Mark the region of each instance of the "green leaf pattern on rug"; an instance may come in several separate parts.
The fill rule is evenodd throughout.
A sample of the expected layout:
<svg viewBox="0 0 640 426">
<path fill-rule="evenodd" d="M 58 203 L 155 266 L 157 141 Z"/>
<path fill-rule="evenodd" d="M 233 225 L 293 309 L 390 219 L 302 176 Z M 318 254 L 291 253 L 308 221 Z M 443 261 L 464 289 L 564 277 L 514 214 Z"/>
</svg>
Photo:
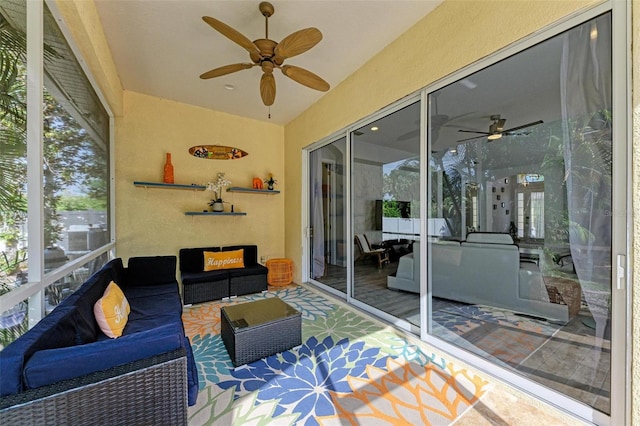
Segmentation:
<svg viewBox="0 0 640 426">
<path fill-rule="evenodd" d="M 313 322 L 303 322 L 302 332 L 304 341 L 311 337 L 315 337 L 320 341 L 328 336 L 332 336 L 337 340 L 348 337 L 351 341 L 363 338 L 367 335 L 380 330 L 379 326 L 362 316 L 342 307 L 337 307 L 334 305 L 330 310 L 326 310 L 323 317 L 316 318 Z"/>
<path fill-rule="evenodd" d="M 199 394 L 197 404 L 189 409 L 188 423 L 192 425 L 266 425 L 274 425 L 283 426 L 294 425 L 299 415 L 299 413 L 285 414 L 273 418 L 273 414 L 277 405 L 277 401 L 268 401 L 256 404 L 257 393 L 251 393 L 235 401 L 233 389 L 222 390 L 215 395 L 211 395 L 212 388 L 208 388 Z"/>
</svg>

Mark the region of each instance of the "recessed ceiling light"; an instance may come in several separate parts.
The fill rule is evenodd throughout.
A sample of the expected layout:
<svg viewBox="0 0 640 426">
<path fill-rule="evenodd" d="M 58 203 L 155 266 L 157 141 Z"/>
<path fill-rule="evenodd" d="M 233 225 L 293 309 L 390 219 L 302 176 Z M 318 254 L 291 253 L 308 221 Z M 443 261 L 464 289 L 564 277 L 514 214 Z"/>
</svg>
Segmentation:
<svg viewBox="0 0 640 426">
<path fill-rule="evenodd" d="M 372 126 L 370 130 L 376 132 L 374 131 L 378 131 L 380 129 L 376 126 Z"/>
<path fill-rule="evenodd" d="M 226 90 L 233 91 L 235 88 L 235 86 L 231 84 L 225 84 L 224 87 Z"/>
</svg>

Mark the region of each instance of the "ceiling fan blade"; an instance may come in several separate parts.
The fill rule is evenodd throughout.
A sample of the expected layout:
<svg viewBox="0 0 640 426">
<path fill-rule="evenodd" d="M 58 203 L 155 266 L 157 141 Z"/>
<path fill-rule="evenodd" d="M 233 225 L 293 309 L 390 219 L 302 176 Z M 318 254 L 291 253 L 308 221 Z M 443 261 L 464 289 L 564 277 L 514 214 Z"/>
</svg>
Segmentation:
<svg viewBox="0 0 640 426">
<path fill-rule="evenodd" d="M 470 133 L 474 133 L 484 135 L 489 135 L 492 133 L 486 132 L 476 131 L 460 129 L 459 128 L 458 132 Z"/>
<path fill-rule="evenodd" d="M 472 140 L 481 138 L 486 137 L 486 134 L 482 135 L 474 136 L 472 137 L 459 140 L 456 141 L 458 142 L 463 142 Z"/>
<path fill-rule="evenodd" d="M 206 23 L 226 37 L 232 41 L 239 45 L 245 49 L 250 53 L 260 55 L 260 51 L 256 45 L 250 40 L 242 34 L 236 30 L 220 21 L 214 18 L 207 16 L 203 16 L 202 18 Z"/>
<path fill-rule="evenodd" d="M 404 134 L 399 136 L 396 140 L 399 141 L 403 141 L 411 139 L 416 137 L 419 136 L 420 132 L 420 129 L 414 129 L 416 130 L 412 130 Z"/>
<path fill-rule="evenodd" d="M 272 73 L 268 73 L 264 72 L 261 78 L 260 85 L 260 94 L 262 99 L 265 106 L 270 106 L 275 102 L 276 88 L 275 79 Z"/>
<path fill-rule="evenodd" d="M 235 72 L 246 69 L 252 68 L 256 64 L 244 63 L 238 63 L 236 64 L 232 64 L 217 68 L 211 70 L 200 75 L 200 79 L 208 79 L 217 77 Z"/>
<path fill-rule="evenodd" d="M 445 124 L 441 127 L 450 128 L 463 129 L 469 131 L 474 131 L 474 129 L 473 128 L 462 125 L 450 124 Z"/>
<path fill-rule="evenodd" d="M 276 46 L 274 51 L 275 55 L 275 62 L 280 65 L 286 59 L 303 53 L 310 49 L 322 40 L 322 33 L 316 28 L 311 27 L 297 31 L 287 36 Z"/>
<path fill-rule="evenodd" d="M 330 85 L 324 80 L 315 74 L 305 69 L 296 66 L 286 65 L 281 67 L 283 74 L 297 82 L 310 88 L 321 91 L 325 92 L 330 89 Z"/>
<path fill-rule="evenodd" d="M 520 126 L 519 126 L 505 130 L 501 133 L 505 134 L 532 126 L 540 124 L 544 123 L 543 122 L 542 120 L 538 120 L 538 121 L 533 122 Z"/>
</svg>

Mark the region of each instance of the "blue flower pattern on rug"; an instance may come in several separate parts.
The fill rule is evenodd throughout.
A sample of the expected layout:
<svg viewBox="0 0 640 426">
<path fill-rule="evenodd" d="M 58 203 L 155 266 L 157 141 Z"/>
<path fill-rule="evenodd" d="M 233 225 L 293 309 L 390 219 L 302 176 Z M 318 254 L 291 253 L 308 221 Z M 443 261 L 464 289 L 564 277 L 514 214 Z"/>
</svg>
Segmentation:
<svg viewBox="0 0 640 426">
<path fill-rule="evenodd" d="M 461 373 L 453 364 L 434 353 L 427 353 L 400 333 L 340 305 L 315 292 L 300 286 L 296 286 L 226 301 L 211 302 L 207 309 L 215 313 L 216 307 L 273 297 L 278 297 L 301 312 L 303 345 L 239 367 L 234 368 L 220 334 L 194 333 L 190 336 L 198 371 L 201 390 L 197 406 L 190 408 L 190 424 L 291 424 L 318 425 L 328 419 L 346 418 L 344 409 L 337 411 L 340 395 L 349 395 L 356 391 L 354 383 L 380 379 L 379 375 L 392 377 L 399 372 L 389 370 L 390 366 L 398 366 L 405 362 L 414 365 L 406 371 L 418 372 L 434 367 L 446 377 Z M 193 330 L 202 330 L 202 316 L 193 322 Z M 212 318 L 214 330 L 218 329 L 219 318 Z M 373 404 L 380 403 L 383 407 L 387 402 L 374 398 Z M 369 372 L 376 372 L 377 377 L 368 377 Z M 393 386 L 384 392 L 395 392 Z M 186 309 L 194 309 L 196 314 L 199 308 L 195 306 Z M 445 384 L 438 380 L 436 387 Z M 454 398 L 455 394 L 441 393 Z M 358 414 L 347 415 L 353 417 L 351 424 Z M 461 404 L 459 410 L 463 411 L 465 404 Z"/>
<path fill-rule="evenodd" d="M 237 368 L 230 372 L 234 379 L 221 381 L 217 385 L 223 389 L 236 388 L 236 398 L 247 392 L 257 391 L 257 401 L 262 402 L 276 399 L 280 401 L 274 413 L 276 416 L 286 412 L 300 413 L 298 420 L 301 424 L 310 425 L 318 424 L 313 416 L 325 416 L 335 414 L 335 410 L 328 391 L 341 392 L 351 392 L 346 377 L 366 377 L 366 366 L 371 365 L 384 369 L 386 365 L 386 357 L 380 355 L 379 348 L 366 348 L 363 342 L 350 343 L 347 338 L 335 343 L 329 335 L 321 343 L 312 337 L 296 350 L 288 351 L 255 362 L 244 368 Z"/>
</svg>

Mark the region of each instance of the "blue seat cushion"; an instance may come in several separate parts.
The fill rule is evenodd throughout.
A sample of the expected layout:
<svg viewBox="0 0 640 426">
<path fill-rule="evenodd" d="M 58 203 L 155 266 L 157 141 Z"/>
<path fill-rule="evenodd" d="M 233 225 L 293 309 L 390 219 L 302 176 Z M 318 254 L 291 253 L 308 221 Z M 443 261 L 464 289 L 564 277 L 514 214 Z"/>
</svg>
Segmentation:
<svg viewBox="0 0 640 426">
<path fill-rule="evenodd" d="M 27 388 L 35 388 L 99 371 L 177 349 L 184 346 L 184 335 L 181 325 L 175 323 L 124 336 L 119 338 L 99 341 L 89 344 L 71 347 L 41 350 L 35 353 L 26 363 L 24 369 L 24 380 Z"/>
<path fill-rule="evenodd" d="M 197 368 L 195 360 L 189 338 L 185 336 L 184 338 L 185 342 L 184 343 L 186 350 L 187 357 L 188 401 L 188 405 L 191 406 L 195 405 L 197 398 L 199 390 L 199 384 Z"/>
<path fill-rule="evenodd" d="M 230 278 L 250 276 L 257 275 L 268 275 L 268 269 L 261 265 L 257 264 L 252 266 L 247 266 L 243 268 L 232 269 L 228 270 Z"/>
<path fill-rule="evenodd" d="M 182 273 L 182 284 L 190 284 L 208 282 L 215 282 L 228 280 L 229 275 L 228 270 L 216 270 L 212 271 L 206 271 Z"/>
<path fill-rule="evenodd" d="M 76 348 L 76 329 L 75 322 L 77 315 L 77 310 L 72 305 L 55 310 L 44 318 L 30 330 L 0 352 L 0 396 L 15 394 L 25 390 L 22 378 L 23 367 L 29 358 L 35 353 L 42 350 L 53 349 L 68 346 Z"/>
<path fill-rule="evenodd" d="M 123 334 L 126 335 L 143 331 L 169 324 L 177 323 L 182 327 L 181 317 L 182 313 L 182 303 L 178 293 L 175 289 L 173 293 L 162 293 L 145 297 L 134 297 L 130 302 L 130 306 L 131 310 Z M 146 289 L 153 289 L 150 287 L 139 287 L 135 290 Z"/>
</svg>

